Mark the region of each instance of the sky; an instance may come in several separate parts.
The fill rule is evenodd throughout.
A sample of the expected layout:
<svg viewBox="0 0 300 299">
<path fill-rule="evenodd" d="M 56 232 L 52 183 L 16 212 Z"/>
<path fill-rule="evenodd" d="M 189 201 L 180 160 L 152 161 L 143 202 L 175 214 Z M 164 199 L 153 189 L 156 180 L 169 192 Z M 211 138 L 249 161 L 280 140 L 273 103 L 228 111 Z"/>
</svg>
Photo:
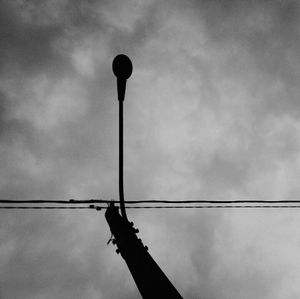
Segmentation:
<svg viewBox="0 0 300 299">
<path fill-rule="evenodd" d="M 300 199 L 300 151 L 300 2 L 289 0 L 209 0 L 166 1 L 150 0 L 78 1 L 58 0 L 47 1 L 1 0 L 0 12 L 0 197 L 6 199 L 118 199 L 118 109 L 116 81 L 111 69 L 112 60 L 117 54 L 124 53 L 133 61 L 133 75 L 128 79 L 124 111 L 125 200 L 150 199 Z M 140 231 L 139 235 L 151 254 L 184 298 L 217 299 L 295 299 L 300 297 L 300 209 L 245 209 L 211 210 L 128 210 L 128 217 Z M 102 211 L 0 211 L 0 299 L 64 299 L 141 298 L 125 263 L 112 245 L 106 245 L 110 232 Z"/>
</svg>

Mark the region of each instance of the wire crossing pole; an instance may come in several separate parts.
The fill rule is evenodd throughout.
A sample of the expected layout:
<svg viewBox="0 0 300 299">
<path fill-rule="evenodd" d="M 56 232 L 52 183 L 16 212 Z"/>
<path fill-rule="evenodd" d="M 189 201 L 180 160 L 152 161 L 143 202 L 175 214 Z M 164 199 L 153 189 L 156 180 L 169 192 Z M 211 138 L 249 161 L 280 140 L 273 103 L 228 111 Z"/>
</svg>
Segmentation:
<svg viewBox="0 0 300 299">
<path fill-rule="evenodd" d="M 126 209 L 125 211 L 124 192 L 123 168 L 124 161 L 123 163 L 123 104 L 125 96 L 126 87 L 126 83 L 127 79 L 131 76 L 132 72 L 132 64 L 129 58 L 125 54 L 117 55 L 113 61 L 112 67 L 114 73 L 117 78 L 117 84 L 119 107 L 119 194 L 121 213 L 124 219 L 127 220 Z"/>
<path fill-rule="evenodd" d="M 130 76 L 132 72 L 132 64 L 129 58 L 122 54 L 115 57 L 113 61 L 113 71 L 117 78 L 117 82 L 119 106 L 119 188 L 121 215 L 119 214 L 118 209 L 111 202 L 105 213 L 105 216 L 110 228 L 112 235 L 114 236 L 113 243 L 117 245 L 117 253 L 120 253 L 127 265 L 136 284 L 139 291 L 144 299 L 162 298 L 169 299 L 182 299 L 181 296 L 148 252 L 148 249 L 137 236 L 138 230 L 133 227 L 133 223 L 128 221 L 125 210 L 123 178 L 123 103 L 125 95 L 126 85 L 126 81 Z"/>
</svg>

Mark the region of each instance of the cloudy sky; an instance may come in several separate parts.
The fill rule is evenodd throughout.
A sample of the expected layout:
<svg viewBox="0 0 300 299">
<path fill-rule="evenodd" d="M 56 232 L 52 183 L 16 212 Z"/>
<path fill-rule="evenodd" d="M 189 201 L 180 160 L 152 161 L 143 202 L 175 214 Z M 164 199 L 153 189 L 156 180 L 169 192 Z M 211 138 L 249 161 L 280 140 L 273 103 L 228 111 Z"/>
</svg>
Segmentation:
<svg viewBox="0 0 300 299">
<path fill-rule="evenodd" d="M 111 63 L 116 54 L 125 53 L 133 60 L 134 72 L 129 80 L 125 105 L 125 198 L 133 200 L 157 198 L 170 199 L 231 199 L 246 198 L 275 199 L 300 198 L 300 152 L 300 2 L 285 0 L 194 1 L 122 0 L 113 1 L 61 0 L 43 1 L 7 0 L 0 3 L 0 197 L 10 199 L 84 199 L 93 198 L 118 199 L 118 108 L 115 78 L 111 70 Z M 140 230 L 140 235 L 154 257 L 184 298 L 217 299 L 295 299 L 300 297 L 300 211 L 296 210 L 173 210 L 128 212 L 128 216 Z M 102 211 L 0 211 L 0 299 L 64 299 L 141 298 L 125 264 L 112 245 L 106 246 L 110 233 Z"/>
</svg>

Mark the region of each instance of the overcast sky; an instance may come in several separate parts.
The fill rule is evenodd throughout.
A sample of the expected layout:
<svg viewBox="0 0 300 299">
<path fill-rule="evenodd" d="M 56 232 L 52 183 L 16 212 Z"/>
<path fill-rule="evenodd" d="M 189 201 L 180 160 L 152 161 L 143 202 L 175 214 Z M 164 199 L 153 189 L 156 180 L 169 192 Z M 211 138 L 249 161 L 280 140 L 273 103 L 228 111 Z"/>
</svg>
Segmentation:
<svg viewBox="0 0 300 299">
<path fill-rule="evenodd" d="M 91 198 L 118 199 L 118 107 L 115 78 L 111 70 L 111 62 L 118 53 L 125 53 L 132 59 L 134 70 L 128 82 L 125 105 L 125 198 L 133 200 L 157 198 L 170 199 L 231 199 L 246 198 L 275 199 L 300 198 L 300 2 L 287 0 L 191 1 L 125 0 L 111 1 L 63 0 L 43 1 L 7 0 L 0 2 L 0 197 L 11 199 L 87 199 Z M 140 236 L 154 257 L 185 299 L 295 299 L 300 297 L 300 210 L 238 210 L 163 210 L 158 212 L 150 210 L 128 211 L 128 216 L 140 230 Z M 102 211 L 0 211 L 0 299 L 118 299 L 141 298 L 124 261 L 107 242 L 110 233 Z"/>
</svg>

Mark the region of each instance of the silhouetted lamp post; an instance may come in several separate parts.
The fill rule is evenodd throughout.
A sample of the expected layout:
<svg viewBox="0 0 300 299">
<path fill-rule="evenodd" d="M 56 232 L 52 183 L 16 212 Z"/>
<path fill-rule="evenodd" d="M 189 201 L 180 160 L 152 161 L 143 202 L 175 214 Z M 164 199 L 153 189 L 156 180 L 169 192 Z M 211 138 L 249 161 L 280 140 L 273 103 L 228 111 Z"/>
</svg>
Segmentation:
<svg viewBox="0 0 300 299">
<path fill-rule="evenodd" d="M 132 72 L 132 64 L 129 58 L 125 54 L 120 54 L 115 57 L 113 61 L 112 68 L 114 73 L 117 78 L 118 102 L 119 100 L 119 194 L 121 213 L 124 219 L 127 220 L 126 212 L 125 210 L 124 195 L 123 172 L 123 103 L 125 96 L 126 87 L 126 83 L 127 79 L 131 76 Z"/>
<path fill-rule="evenodd" d="M 141 240 L 137 238 L 138 230 L 133 227 L 133 223 L 128 221 L 125 210 L 123 178 L 123 102 L 125 97 L 126 85 L 126 81 L 132 73 L 132 64 L 129 58 L 125 54 L 120 54 L 115 57 L 112 65 L 113 71 L 117 78 L 117 83 L 119 106 L 119 189 L 121 216 L 112 202 L 104 213 L 114 238 L 112 243 L 117 245 L 116 252 L 121 254 L 126 263 L 143 298 L 146 299 L 162 298 L 167 299 L 183 299 L 178 292 L 148 252 L 147 246 L 144 246 Z"/>
</svg>

